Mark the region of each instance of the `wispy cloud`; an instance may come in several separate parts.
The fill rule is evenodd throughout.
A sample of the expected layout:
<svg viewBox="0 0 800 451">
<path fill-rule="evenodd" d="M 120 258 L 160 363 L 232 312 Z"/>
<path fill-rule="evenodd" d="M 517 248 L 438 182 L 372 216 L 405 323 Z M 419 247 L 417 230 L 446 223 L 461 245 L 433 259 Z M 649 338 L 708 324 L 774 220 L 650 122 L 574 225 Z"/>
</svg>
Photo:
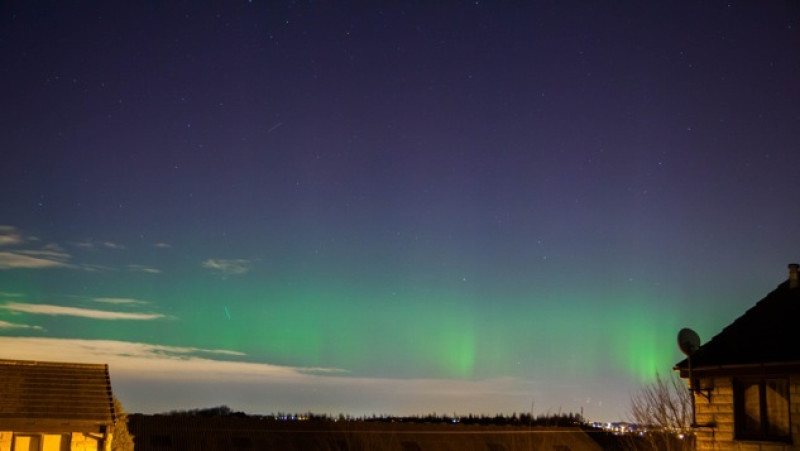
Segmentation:
<svg viewBox="0 0 800 451">
<path fill-rule="evenodd" d="M 62 250 L 58 250 L 45 248 L 40 250 L 20 250 L 14 251 L 18 254 L 26 255 L 34 257 L 55 260 L 67 261 L 71 256 Z"/>
<path fill-rule="evenodd" d="M 130 298 L 115 298 L 103 297 L 101 298 L 94 298 L 93 300 L 94 302 L 110 304 L 121 305 L 141 305 L 148 304 L 148 301 Z"/>
<path fill-rule="evenodd" d="M 105 247 L 112 249 L 125 249 L 125 246 L 120 244 L 108 241 L 106 241 L 101 244 Z"/>
<path fill-rule="evenodd" d="M 134 264 L 129 264 L 131 265 L 127 265 L 128 269 L 132 271 L 145 272 L 143 273 L 157 274 L 162 272 L 162 271 L 156 268 L 151 267 L 142 265 Z"/>
<path fill-rule="evenodd" d="M 67 253 L 57 243 L 49 243 L 38 249 L 11 249 L 0 252 L 0 269 L 30 269 L 60 267 L 64 267 L 71 266 L 66 262 L 72 257 Z M 14 246 L 22 244 L 28 244 L 40 241 L 39 238 L 31 236 L 23 237 L 22 233 L 18 231 L 16 227 L 9 225 L 0 225 L 0 246 Z"/>
<path fill-rule="evenodd" d="M 32 304 L 12 302 L 0 306 L 0 309 L 3 309 L 14 312 L 55 316 L 69 316 L 80 317 L 103 320 L 152 320 L 162 318 L 165 316 L 157 313 L 135 313 L 110 311 L 70 307 L 45 304 Z"/>
<path fill-rule="evenodd" d="M 39 326 L 20 324 L 13 323 L 5 321 L 0 320 L 0 329 L 20 329 L 39 330 L 43 330 L 43 328 Z"/>
<path fill-rule="evenodd" d="M 219 271 L 224 275 L 231 275 L 244 274 L 250 270 L 251 260 L 245 259 L 207 259 L 202 264 L 203 267 Z"/>
<path fill-rule="evenodd" d="M 53 251 L 61 252 L 65 252 L 65 250 L 63 247 L 56 243 L 49 243 L 45 245 L 44 244 L 43 249 Z"/>
<path fill-rule="evenodd" d="M 60 267 L 66 267 L 71 266 L 65 261 L 71 257 L 66 253 L 50 250 L 19 250 L 15 251 L 8 251 L 0 252 L 0 269 L 12 269 L 23 268 L 30 269 Z"/>
<path fill-rule="evenodd" d="M 19 233 L 14 226 L 6 225 L 0 225 L 0 245 L 4 246 L 9 245 L 13 245 L 22 243 L 23 241 L 22 237 Z"/>
<path fill-rule="evenodd" d="M 112 271 L 116 269 L 114 268 L 103 265 L 95 264 L 83 263 L 78 266 L 82 270 L 89 272 Z"/>
<path fill-rule="evenodd" d="M 511 378 L 499 378 L 483 380 L 415 379 L 356 377 L 341 369 L 288 366 L 234 360 L 245 355 L 235 351 L 169 346 L 106 340 L 59 339 L 34 337 L 0 337 L 4 358 L 95 363 L 107 363 L 111 372 L 115 392 L 132 411 L 147 413 L 209 405 L 223 404 L 254 413 L 268 413 L 264 409 L 275 411 L 298 411 L 368 413 L 375 411 L 399 414 L 411 414 L 434 411 L 481 412 L 507 412 L 525 410 L 531 397 L 536 397 L 537 405 L 548 407 L 547 393 L 534 381 Z M 269 406 L 264 405 L 263 393 L 270 393 Z M 224 361 L 213 357 L 225 355 Z"/>
<path fill-rule="evenodd" d="M 169 248 L 173 247 L 169 244 L 164 242 L 159 242 L 154 244 L 154 247 L 159 248 Z"/>
<path fill-rule="evenodd" d="M 111 249 L 116 249 L 120 250 L 125 249 L 124 245 L 110 241 L 101 241 L 89 239 L 86 240 L 69 243 L 74 246 L 87 249 L 92 249 L 100 247 Z"/>
<path fill-rule="evenodd" d="M 222 355 L 236 357 L 242 357 L 246 354 L 236 351 L 221 349 L 208 349 L 192 347 L 169 346 L 122 341 L 20 337 L 15 338 L 7 337 L 0 337 L 0 343 L 7 342 L 13 342 L 18 347 L 15 352 L 10 353 L 10 358 L 34 358 L 38 360 L 46 360 L 61 361 L 68 360 L 78 362 L 107 361 L 120 357 L 123 361 L 144 359 L 152 362 L 144 365 L 158 371 L 162 371 L 167 368 L 156 369 L 151 363 L 172 361 L 179 362 L 185 362 L 189 359 L 206 360 L 209 355 Z"/>
</svg>

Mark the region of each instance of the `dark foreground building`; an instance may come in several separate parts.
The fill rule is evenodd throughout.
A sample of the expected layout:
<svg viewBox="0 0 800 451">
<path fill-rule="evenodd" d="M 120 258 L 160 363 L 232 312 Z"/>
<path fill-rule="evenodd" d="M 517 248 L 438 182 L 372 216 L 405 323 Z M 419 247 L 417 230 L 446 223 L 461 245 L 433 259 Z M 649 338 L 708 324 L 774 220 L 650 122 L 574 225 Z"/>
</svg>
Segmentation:
<svg viewBox="0 0 800 451">
<path fill-rule="evenodd" d="M 602 449 L 588 434 L 577 428 L 530 428 L 506 426 L 482 426 L 455 424 L 396 423 L 349 421 L 284 421 L 246 417 L 216 417 L 141 415 L 130 415 L 129 429 L 134 438 L 136 451 L 189 450 L 254 450 L 311 451 L 315 450 L 436 451 L 468 451 L 472 450 L 491 451 L 539 450 L 546 451 L 597 451 Z"/>
<path fill-rule="evenodd" d="M 49 362 L 18 360 L 0 360 L 0 451 L 110 451 L 115 414 L 111 384 L 107 364 L 93 364 Z"/>
<path fill-rule="evenodd" d="M 692 378 L 690 383 L 694 392 L 697 450 L 785 451 L 800 450 L 800 267 L 796 264 L 789 264 L 789 278 L 693 353 L 690 358 L 679 362 L 675 368 L 682 378 Z"/>
</svg>

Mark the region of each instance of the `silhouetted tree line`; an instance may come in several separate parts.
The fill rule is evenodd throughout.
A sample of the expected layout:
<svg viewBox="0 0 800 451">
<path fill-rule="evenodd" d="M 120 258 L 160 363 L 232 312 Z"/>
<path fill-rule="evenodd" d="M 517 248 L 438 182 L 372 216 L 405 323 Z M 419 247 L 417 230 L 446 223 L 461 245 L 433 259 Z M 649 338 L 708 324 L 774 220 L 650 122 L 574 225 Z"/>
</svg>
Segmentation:
<svg viewBox="0 0 800 451">
<path fill-rule="evenodd" d="M 584 420 L 580 414 L 571 413 L 543 414 L 534 417 L 528 413 L 506 415 L 502 414 L 490 415 L 483 414 L 479 415 L 472 414 L 462 415 L 441 415 L 434 413 L 426 415 L 398 417 L 394 416 L 376 416 L 359 419 L 363 421 L 378 421 L 424 423 L 457 423 L 471 425 L 497 425 L 520 426 L 549 426 L 556 427 L 579 426 L 583 424 Z"/>
<path fill-rule="evenodd" d="M 351 421 L 374 422 L 397 422 L 442 424 L 440 423 L 475 425 L 539 426 L 560 427 L 569 427 L 580 426 L 584 424 L 584 419 L 580 414 L 572 413 L 541 414 L 534 417 L 528 413 L 506 415 L 502 414 L 490 415 L 481 414 L 455 415 L 447 415 L 432 413 L 423 415 L 403 416 L 397 416 L 381 414 L 373 414 L 369 416 L 353 416 L 341 413 L 337 415 L 317 414 L 311 412 L 290 414 L 281 412 L 264 415 L 250 415 L 243 412 L 233 410 L 227 406 L 223 405 L 215 407 L 184 410 L 173 410 L 163 414 L 173 416 L 231 417 L 245 417 L 281 421 L 307 420 L 312 421 Z"/>
<path fill-rule="evenodd" d="M 248 417 L 249 415 L 240 411 L 234 411 L 229 407 L 223 404 L 222 406 L 184 410 L 173 410 L 165 413 L 162 415 L 175 416 L 188 416 L 211 417 Z"/>
</svg>

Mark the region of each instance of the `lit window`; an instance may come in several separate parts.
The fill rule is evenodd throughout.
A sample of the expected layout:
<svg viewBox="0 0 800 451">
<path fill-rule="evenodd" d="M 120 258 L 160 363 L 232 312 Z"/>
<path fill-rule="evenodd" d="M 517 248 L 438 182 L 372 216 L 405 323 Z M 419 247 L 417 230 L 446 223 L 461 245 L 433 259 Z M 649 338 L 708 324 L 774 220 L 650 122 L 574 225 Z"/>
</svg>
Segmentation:
<svg viewBox="0 0 800 451">
<path fill-rule="evenodd" d="M 735 382 L 734 395 L 736 438 L 747 440 L 788 440 L 790 436 L 789 407 L 789 398 L 788 383 L 786 379 L 742 379 Z"/>
</svg>

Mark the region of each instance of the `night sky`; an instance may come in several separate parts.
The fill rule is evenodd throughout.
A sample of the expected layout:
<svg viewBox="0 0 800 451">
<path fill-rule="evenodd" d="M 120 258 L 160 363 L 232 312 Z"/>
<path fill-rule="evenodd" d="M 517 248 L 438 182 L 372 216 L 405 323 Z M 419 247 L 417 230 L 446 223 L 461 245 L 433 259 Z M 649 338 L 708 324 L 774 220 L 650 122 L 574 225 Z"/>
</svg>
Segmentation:
<svg viewBox="0 0 800 451">
<path fill-rule="evenodd" d="M 286 412 L 411 414 L 584 411 L 589 420 L 626 419 L 631 394 L 682 358 L 674 338 L 681 327 L 693 327 L 705 342 L 786 278 L 786 263 L 799 260 L 800 2 L 786 1 L 286 2 L 249 1 L 215 2 L 1 2 L 0 28 L 0 358 L 109 362 L 115 392 L 129 412 L 151 412 L 221 405 L 253 413 Z"/>
</svg>

